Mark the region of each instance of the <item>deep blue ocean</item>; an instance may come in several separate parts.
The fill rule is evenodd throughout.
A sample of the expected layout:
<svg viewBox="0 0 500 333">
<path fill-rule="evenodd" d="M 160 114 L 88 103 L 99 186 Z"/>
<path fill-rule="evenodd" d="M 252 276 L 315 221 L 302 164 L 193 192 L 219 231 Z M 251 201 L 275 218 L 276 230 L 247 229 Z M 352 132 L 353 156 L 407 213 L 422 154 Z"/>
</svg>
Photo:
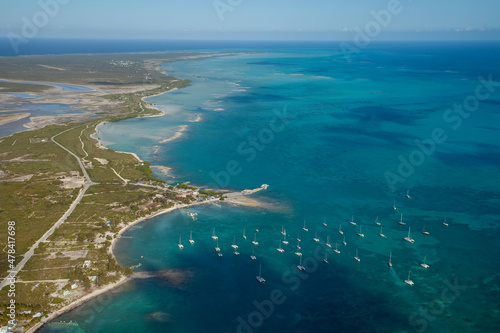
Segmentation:
<svg viewBox="0 0 500 333">
<path fill-rule="evenodd" d="M 172 184 L 188 181 L 195 185 L 241 190 L 268 184 L 270 188 L 251 197 L 262 202 L 262 206 L 248 207 L 227 204 L 199 206 L 154 218 L 127 231 L 114 249 L 121 264 L 128 266 L 143 264 L 137 270 L 151 271 L 176 270 L 184 278 L 176 284 L 160 278 L 136 279 L 56 319 L 80 323 L 76 328 L 45 326 L 40 332 L 440 332 L 496 332 L 500 330 L 500 242 L 500 139 L 500 43 L 378 43 L 346 57 L 337 44 L 298 44 L 286 45 L 206 47 L 213 50 L 258 51 L 164 64 L 162 68 L 176 77 L 193 80 L 190 87 L 147 99 L 167 113 L 161 117 L 133 119 L 101 126 L 99 137 L 113 149 L 134 152 L 153 165 L 173 168 L 168 176 L 155 169 L 155 174 Z M 303 271 L 298 271 L 297 243 L 301 247 Z M 214 227 L 223 258 L 215 254 Z M 282 227 L 290 244 L 280 245 Z M 260 266 L 265 285 L 256 281 Z M 233 238 L 241 255 L 233 255 Z M 413 243 L 405 241 L 410 227 Z M 187 243 L 191 231 L 196 244 Z M 196 222 L 186 213 L 198 213 Z M 414 285 L 405 284 L 409 273 Z M 177 247 L 180 235 L 185 248 Z M 392 268 L 386 265 L 392 252 Z M 255 236 L 259 244 L 251 245 Z M 405 225 L 398 224 L 402 215 Z M 252 251 L 258 260 L 251 260 Z"/>
</svg>

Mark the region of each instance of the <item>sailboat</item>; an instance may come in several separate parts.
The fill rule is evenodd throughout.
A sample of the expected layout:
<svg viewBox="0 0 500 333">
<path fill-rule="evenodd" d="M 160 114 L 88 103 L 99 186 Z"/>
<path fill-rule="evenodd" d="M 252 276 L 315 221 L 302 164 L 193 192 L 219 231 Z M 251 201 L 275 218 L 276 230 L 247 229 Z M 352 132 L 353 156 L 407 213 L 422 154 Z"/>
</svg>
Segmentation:
<svg viewBox="0 0 500 333">
<path fill-rule="evenodd" d="M 323 261 L 324 262 L 327 264 L 329 264 L 328 259 L 327 253 L 325 253 Z"/>
<path fill-rule="evenodd" d="M 338 250 L 338 244 L 336 241 L 336 246 L 334 252 L 338 253 L 339 254 L 340 254 L 340 250 Z"/>
<path fill-rule="evenodd" d="M 241 236 L 245 239 L 247 239 L 245 232 L 245 227 L 243 230 L 243 235 Z"/>
<path fill-rule="evenodd" d="M 410 278 L 410 270 L 408 273 L 408 278 L 405 280 L 403 281 L 409 285 L 414 285 L 414 283 Z"/>
<path fill-rule="evenodd" d="M 356 249 L 356 256 L 353 258 L 357 261 L 360 262 L 360 259 L 358 255 L 358 249 Z"/>
<path fill-rule="evenodd" d="M 359 235 L 357 236 L 364 237 L 364 235 L 361 230 L 361 226 L 359 228 L 359 232 L 357 234 Z"/>
<path fill-rule="evenodd" d="M 298 240 L 297 243 L 296 247 L 299 251 L 301 248 L 300 243 Z"/>
<path fill-rule="evenodd" d="M 405 221 L 404 223 L 403 220 L 403 214 L 401 214 L 401 218 L 399 222 L 397 223 L 401 225 L 406 225 Z"/>
<path fill-rule="evenodd" d="M 345 239 L 345 235 L 344 234 L 343 241 L 343 245 L 346 246 L 347 244 Z"/>
<path fill-rule="evenodd" d="M 232 253 L 237 256 L 241 254 L 236 250 Z"/>
<path fill-rule="evenodd" d="M 312 239 L 316 242 L 319 242 L 320 241 L 318 237 L 317 236 L 317 230 L 315 233 L 315 237 Z"/>
<path fill-rule="evenodd" d="M 277 251 L 283 253 L 284 251 L 284 250 L 281 246 L 281 239 L 279 242 L 279 248 L 278 246 Z"/>
<path fill-rule="evenodd" d="M 354 223 L 354 219 L 353 214 L 350 222 L 350 224 L 357 226 L 355 225 L 357 225 L 355 221 Z"/>
<path fill-rule="evenodd" d="M 332 248 L 332 245 L 330 243 L 330 235 L 327 235 L 327 242 L 325 244 L 327 247 Z"/>
<path fill-rule="evenodd" d="M 343 234 L 343 231 L 341 229 L 341 225 L 339 225 L 339 233 L 342 234 Z"/>
<path fill-rule="evenodd" d="M 211 237 L 212 239 L 217 240 L 218 238 L 218 236 L 216 236 L 215 229 L 214 227 L 213 229 L 213 233 Z"/>
<path fill-rule="evenodd" d="M 257 245 L 259 244 L 256 239 L 256 232 L 254 235 L 254 241 L 253 239 L 252 244 Z"/>
<path fill-rule="evenodd" d="M 411 199 L 411 197 L 409 193 L 409 189 L 407 189 L 406 198 Z"/>
<path fill-rule="evenodd" d="M 381 225 L 380 221 L 379 223 L 379 218 L 377 215 L 375 222 L 376 225 Z"/>
<path fill-rule="evenodd" d="M 425 226 L 424 225 L 422 232 L 422 234 L 427 235 L 431 234 L 429 232 L 425 230 Z"/>
<path fill-rule="evenodd" d="M 395 206 L 395 202 L 394 200 L 393 206 L 393 210 L 397 210 L 398 209 L 396 205 Z"/>
<path fill-rule="evenodd" d="M 236 250 L 238 247 L 238 245 L 236 245 L 235 240 L 235 236 L 233 236 L 233 245 L 232 243 L 231 247 Z"/>
<path fill-rule="evenodd" d="M 219 253 L 220 251 L 220 249 L 218 245 L 218 241 L 217 239 L 216 248 L 215 246 L 215 251 Z"/>
<path fill-rule="evenodd" d="M 181 236 L 179 236 L 179 241 L 178 245 L 179 249 L 183 249 L 184 246 L 182 245 L 181 240 Z"/>
<path fill-rule="evenodd" d="M 298 233 L 297 240 L 299 242 L 301 242 L 300 235 L 300 233 Z"/>
<path fill-rule="evenodd" d="M 425 262 L 426 260 L 426 256 L 424 256 L 424 258 L 423 262 L 419 265 L 427 269 L 427 268 L 431 267 Z"/>
<path fill-rule="evenodd" d="M 259 270 L 259 274 L 260 275 L 256 276 L 257 281 L 261 283 L 265 283 L 267 281 L 262 277 L 261 270 L 261 265 L 260 263 Z"/>
<path fill-rule="evenodd" d="M 189 242 L 191 245 L 195 243 L 195 242 L 192 238 L 192 232 L 191 230 L 190 235 Z"/>
<path fill-rule="evenodd" d="M 390 255 L 389 262 L 386 264 L 390 267 L 392 267 L 392 252 L 390 252 Z"/>
<path fill-rule="evenodd" d="M 324 218 L 323 224 L 326 228 L 327 225 L 326 220 L 326 218 Z"/>
<path fill-rule="evenodd" d="M 252 249 L 252 254 L 250 256 L 251 260 L 256 260 L 257 259 L 255 255 L 254 256 L 255 245 Z"/>
<path fill-rule="evenodd" d="M 408 236 L 403 239 L 411 243 L 414 243 L 415 242 L 414 239 L 411 238 L 410 231 L 411 228 L 409 226 Z"/>
<path fill-rule="evenodd" d="M 308 232 L 308 229 L 306 227 L 306 222 L 304 219 L 304 225 L 302 229 L 307 232 Z"/>
<path fill-rule="evenodd" d="M 449 226 L 448 222 L 447 224 L 447 219 L 445 216 L 443 224 L 445 226 Z"/>
<path fill-rule="evenodd" d="M 284 235 L 284 240 L 282 242 L 283 244 L 288 245 L 289 243 L 286 239 L 286 228 L 284 231 L 283 237 Z"/>
<path fill-rule="evenodd" d="M 283 225 L 282 224 L 282 229 L 280 233 L 283 235 L 287 234 L 286 233 Z"/>
<path fill-rule="evenodd" d="M 305 271 L 305 267 L 303 266 L 302 265 L 302 256 L 299 256 L 300 260 L 299 265 L 295 266 L 301 271 Z"/>
<path fill-rule="evenodd" d="M 384 238 L 388 238 L 387 237 L 384 233 L 383 235 L 382 228 L 383 228 L 381 224 L 380 228 L 380 232 L 379 235 Z"/>
</svg>

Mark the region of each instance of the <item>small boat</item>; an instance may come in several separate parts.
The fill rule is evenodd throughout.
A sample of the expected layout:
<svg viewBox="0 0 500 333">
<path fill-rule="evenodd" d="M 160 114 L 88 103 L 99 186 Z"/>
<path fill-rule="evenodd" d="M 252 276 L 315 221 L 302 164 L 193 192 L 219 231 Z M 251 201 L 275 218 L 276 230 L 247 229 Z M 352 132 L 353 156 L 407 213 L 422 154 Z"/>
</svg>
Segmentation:
<svg viewBox="0 0 500 333">
<path fill-rule="evenodd" d="M 251 260 L 256 260 L 257 259 L 255 255 L 254 254 L 255 245 L 252 249 L 252 254 L 250 256 Z"/>
<path fill-rule="evenodd" d="M 447 219 L 445 216 L 443 224 L 445 226 L 449 226 L 448 222 L 447 224 Z"/>
<path fill-rule="evenodd" d="M 182 245 L 181 240 L 181 236 L 179 236 L 179 241 L 178 245 L 179 249 L 183 249 L 184 246 Z"/>
<path fill-rule="evenodd" d="M 241 254 L 236 250 L 232 253 L 237 256 Z"/>
<path fill-rule="evenodd" d="M 364 237 L 366 236 L 362 233 L 361 229 L 361 225 L 359 228 L 359 232 L 357 234 L 359 235 L 357 236 Z"/>
<path fill-rule="evenodd" d="M 220 247 L 218 245 L 218 239 L 216 245 L 215 250 L 216 252 L 220 253 Z"/>
<path fill-rule="evenodd" d="M 399 222 L 397 223 L 401 225 L 406 225 L 405 221 L 404 223 L 403 220 L 403 214 L 401 214 L 401 218 Z"/>
<path fill-rule="evenodd" d="M 327 253 L 326 252 L 323 260 L 323 262 L 326 262 L 324 263 L 329 264 L 328 259 Z"/>
<path fill-rule="evenodd" d="M 238 247 L 238 245 L 236 245 L 235 240 L 235 235 L 233 238 L 233 245 L 232 243 L 231 247 L 236 250 Z"/>
<path fill-rule="evenodd" d="M 427 231 L 425 229 L 426 226 L 424 226 L 422 232 L 422 234 L 427 235 L 431 234 Z"/>
<path fill-rule="evenodd" d="M 192 245 L 196 242 L 192 239 L 192 230 L 190 233 L 189 243 Z"/>
<path fill-rule="evenodd" d="M 324 218 L 323 224 L 326 228 L 327 225 L 326 220 L 326 218 Z"/>
<path fill-rule="evenodd" d="M 284 250 L 281 246 L 281 241 L 279 241 L 279 248 L 278 246 L 277 251 L 283 253 L 284 251 Z"/>
<path fill-rule="evenodd" d="M 406 198 L 411 199 L 411 197 L 409 193 L 409 189 L 407 189 Z"/>
<path fill-rule="evenodd" d="M 283 237 L 284 235 L 284 240 L 282 242 L 283 244 L 288 245 L 289 243 L 290 242 L 286 240 L 286 228 L 284 233 Z"/>
<path fill-rule="evenodd" d="M 358 249 L 356 249 L 356 256 L 353 258 L 357 261 L 360 262 L 360 259 L 358 255 Z"/>
<path fill-rule="evenodd" d="M 356 226 L 357 224 L 358 223 L 354 222 L 354 217 L 352 216 L 350 223 L 351 224 Z"/>
<path fill-rule="evenodd" d="M 393 210 L 397 210 L 398 209 L 396 205 L 395 206 L 395 202 L 394 200 L 393 206 Z"/>
<path fill-rule="evenodd" d="M 339 233 L 342 234 L 343 234 L 343 231 L 341 229 L 341 225 L 339 225 Z"/>
<path fill-rule="evenodd" d="M 431 267 L 425 262 L 426 260 L 426 256 L 424 256 L 424 258 L 423 262 L 419 265 L 427 269 L 427 268 Z"/>
<path fill-rule="evenodd" d="M 299 242 L 301 242 L 300 235 L 300 233 L 298 233 L 297 240 Z"/>
<path fill-rule="evenodd" d="M 259 270 L 259 274 L 260 275 L 256 276 L 257 281 L 261 283 L 265 283 L 267 281 L 262 277 L 261 270 L 261 265 L 260 263 Z"/>
<path fill-rule="evenodd" d="M 411 228 L 409 228 L 408 235 L 408 236 L 403 239 L 411 243 L 414 243 L 415 242 L 414 239 L 411 238 L 411 236 L 410 232 Z"/>
<path fill-rule="evenodd" d="M 381 224 L 381 222 L 379 222 L 379 218 L 377 215 L 375 222 L 375 224 L 380 226 Z"/>
<path fill-rule="evenodd" d="M 220 252 L 217 252 L 218 256 L 221 257 L 224 255 Z"/>
<path fill-rule="evenodd" d="M 296 250 L 295 255 L 300 256 L 302 256 L 302 253 L 300 251 L 297 251 Z"/>
<path fill-rule="evenodd" d="M 245 239 L 247 239 L 245 232 L 245 227 L 243 230 L 243 235 L 241 236 Z"/>
<path fill-rule="evenodd" d="M 254 235 L 254 241 L 253 239 L 252 244 L 257 245 L 259 244 L 256 239 L 256 232 Z"/>
<path fill-rule="evenodd" d="M 327 242 L 325 244 L 327 247 L 332 248 L 332 245 L 330 243 L 330 235 L 327 235 Z"/>
<path fill-rule="evenodd" d="M 409 285 L 414 285 L 414 283 L 410 278 L 410 272 L 409 270 L 408 277 L 406 280 L 403 281 Z"/>
<path fill-rule="evenodd" d="M 345 234 L 343 240 L 343 245 L 346 246 L 347 244 L 345 238 Z"/>
<path fill-rule="evenodd" d="M 306 222 L 304 219 L 304 225 L 302 229 L 307 232 L 308 232 L 308 229 L 306 227 Z"/>
<path fill-rule="evenodd" d="M 196 216 L 199 214 L 196 213 L 189 212 L 186 214 L 194 220 L 192 221 L 196 221 L 197 220 Z"/>
<path fill-rule="evenodd" d="M 213 229 L 213 233 L 211 237 L 212 239 L 217 240 L 218 238 L 218 236 L 216 236 L 215 229 L 214 227 Z"/>
<path fill-rule="evenodd" d="M 334 250 L 334 252 L 338 253 L 339 254 L 340 254 L 340 250 L 338 250 L 338 244 L 336 241 L 336 246 Z"/>
<path fill-rule="evenodd" d="M 300 243 L 298 240 L 297 243 L 296 247 L 299 251 L 301 248 Z"/>
<path fill-rule="evenodd" d="M 315 237 L 312 239 L 316 242 L 319 242 L 320 241 L 318 237 L 317 236 L 317 230 L 315 233 Z"/>
<path fill-rule="evenodd" d="M 380 228 L 380 232 L 379 235 L 384 238 L 388 238 L 387 237 L 384 233 L 383 235 L 382 228 L 383 228 L 381 224 Z"/>
<path fill-rule="evenodd" d="M 286 232 L 283 225 L 282 224 L 282 229 L 280 233 L 283 235 L 287 234 L 286 233 Z"/>
<path fill-rule="evenodd" d="M 306 270 L 304 266 L 302 266 L 302 256 L 299 256 L 300 260 L 299 265 L 295 266 L 301 271 L 305 271 Z"/>
<path fill-rule="evenodd" d="M 390 267 L 392 267 L 392 252 L 390 252 L 390 255 L 389 262 L 386 264 Z"/>
</svg>

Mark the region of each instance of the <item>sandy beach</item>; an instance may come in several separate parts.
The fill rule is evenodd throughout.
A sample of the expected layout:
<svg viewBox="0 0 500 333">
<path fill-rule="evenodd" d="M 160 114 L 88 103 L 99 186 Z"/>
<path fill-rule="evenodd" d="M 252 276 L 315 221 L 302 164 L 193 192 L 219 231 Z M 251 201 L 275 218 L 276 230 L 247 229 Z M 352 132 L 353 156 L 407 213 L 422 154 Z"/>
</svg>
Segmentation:
<svg viewBox="0 0 500 333">
<path fill-rule="evenodd" d="M 13 114 L 8 114 L 0 115 L 0 126 L 3 125 L 4 125 L 23 119 L 30 116 L 32 114 L 28 113 L 17 113 Z"/>
</svg>

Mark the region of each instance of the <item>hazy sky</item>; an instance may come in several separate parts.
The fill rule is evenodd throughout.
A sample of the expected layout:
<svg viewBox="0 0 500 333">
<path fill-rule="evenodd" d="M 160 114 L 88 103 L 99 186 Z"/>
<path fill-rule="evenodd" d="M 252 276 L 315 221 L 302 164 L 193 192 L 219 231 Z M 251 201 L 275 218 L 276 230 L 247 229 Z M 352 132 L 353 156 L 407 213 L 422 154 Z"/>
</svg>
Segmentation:
<svg viewBox="0 0 500 333">
<path fill-rule="evenodd" d="M 36 25 L 36 37 L 100 38 L 149 38 L 153 39 L 192 38 L 243 38 L 254 39 L 286 37 L 300 39 L 336 39 L 344 35 L 351 36 L 357 28 L 362 30 L 377 21 L 370 13 L 387 10 L 390 1 L 399 3 L 379 35 L 394 36 L 404 33 L 408 35 L 462 36 L 481 35 L 495 36 L 500 40 L 500 0 L 288 0 L 147 0 L 143 1 L 109 0 L 0 0 L 0 36 L 6 36 L 10 33 L 31 36 L 30 24 Z"/>
</svg>

